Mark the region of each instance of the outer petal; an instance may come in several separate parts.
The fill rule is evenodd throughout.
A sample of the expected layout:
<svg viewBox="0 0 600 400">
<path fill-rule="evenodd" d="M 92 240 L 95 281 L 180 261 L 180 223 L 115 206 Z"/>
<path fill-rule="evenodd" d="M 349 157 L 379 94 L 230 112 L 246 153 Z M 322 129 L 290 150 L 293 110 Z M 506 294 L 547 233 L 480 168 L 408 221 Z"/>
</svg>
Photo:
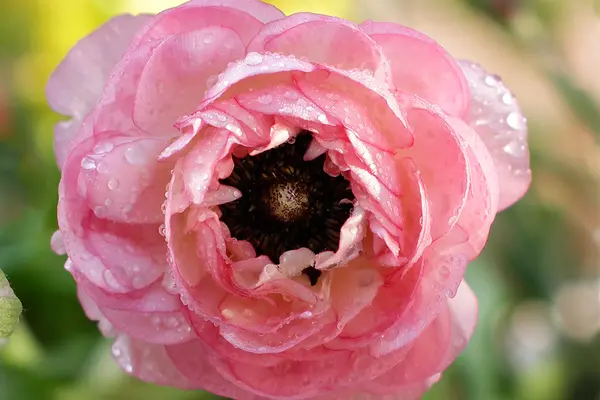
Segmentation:
<svg viewBox="0 0 600 400">
<path fill-rule="evenodd" d="M 226 68 L 228 63 L 244 57 L 244 44 L 233 29 L 215 26 L 171 36 L 166 39 L 158 46 L 145 67 L 141 75 L 135 101 L 134 118 L 136 125 L 146 132 L 165 131 L 173 130 L 173 125 L 178 118 L 192 112 L 201 101 L 205 92 L 217 79 L 217 75 Z"/>
<path fill-rule="evenodd" d="M 142 341 L 135 340 L 124 334 L 120 334 L 115 341 L 112 347 L 112 352 L 115 359 L 122 369 L 128 373 L 133 375 L 142 380 L 160 385 L 166 385 L 176 387 L 182 389 L 196 389 L 198 388 L 183 375 L 175 366 L 169 357 L 164 346 L 146 343 Z"/>
<path fill-rule="evenodd" d="M 382 395 L 394 393 L 399 394 L 405 394 L 413 392 L 418 385 L 423 385 L 423 389 L 426 389 L 439 378 L 438 374 L 447 368 L 450 364 L 464 349 L 473 333 L 477 320 L 477 299 L 467 284 L 463 281 L 459 288 L 455 297 L 449 300 L 440 314 L 415 341 L 405 359 L 383 375 L 362 386 L 365 390 Z"/>
<path fill-rule="evenodd" d="M 391 62 L 392 79 L 396 88 L 419 96 L 434 104 L 438 105 L 448 114 L 460 116 L 465 114 L 469 105 L 468 87 L 464 76 L 454 59 L 437 43 L 432 39 L 423 34 L 406 27 L 391 23 L 380 23 L 368 22 L 361 25 L 362 29 L 374 39 L 381 47 L 386 57 Z"/>
<path fill-rule="evenodd" d="M 268 23 L 248 46 L 248 50 L 262 53 L 266 51 L 304 58 L 313 62 L 343 69 L 369 69 L 377 76 L 385 79 L 389 66 L 379 47 L 369 36 L 364 33 L 354 24 L 338 18 L 321 15 L 305 13 L 297 13 L 283 19 Z"/>
<path fill-rule="evenodd" d="M 62 166 L 71 147 L 72 142 L 84 118 L 97 103 L 107 78 L 114 67 L 122 57 L 135 33 L 153 18 L 148 15 L 133 16 L 129 15 L 123 15 L 112 19 L 81 41 L 73 48 L 51 76 L 46 88 L 46 93 L 49 103 L 55 111 L 73 118 L 71 122 L 62 122 L 57 125 L 55 133 L 55 149 L 58 165 Z"/>
<path fill-rule="evenodd" d="M 503 210 L 518 200 L 527 190 L 531 181 L 531 172 L 529 166 L 529 154 L 527 140 L 527 128 L 526 121 L 514 96 L 499 77 L 490 74 L 477 64 L 467 61 L 461 61 L 460 64 L 467 78 L 471 94 L 471 106 L 466 120 L 481 138 L 487 147 L 492 157 L 497 170 L 500 189 L 499 210 Z"/>
<path fill-rule="evenodd" d="M 455 226 L 450 234 L 467 236 L 469 240 L 462 244 L 460 250 L 470 260 L 474 259 L 481 251 L 486 243 L 491 225 L 497 213 L 499 194 L 498 175 L 492 158 L 481 138 L 463 121 L 457 118 L 452 117 L 447 120 L 467 145 L 467 152 L 471 176 L 471 183 L 465 206 Z"/>
<path fill-rule="evenodd" d="M 156 16 L 152 23 L 133 40 L 132 48 L 148 42 L 160 40 L 172 35 L 184 33 L 205 28 L 211 26 L 218 26 L 235 30 L 243 41 L 245 45 L 252 39 L 265 23 L 284 17 L 284 14 L 275 7 L 257 0 L 193 0 L 180 6 L 167 10 Z"/>
<path fill-rule="evenodd" d="M 431 105 L 420 103 L 408 111 L 408 120 L 415 135 L 415 145 L 403 153 L 413 159 L 424 180 L 432 221 L 431 233 L 433 241 L 439 238 L 453 227 L 464 207 L 470 182 L 470 176 L 463 141 L 440 113 L 436 112 Z"/>
</svg>

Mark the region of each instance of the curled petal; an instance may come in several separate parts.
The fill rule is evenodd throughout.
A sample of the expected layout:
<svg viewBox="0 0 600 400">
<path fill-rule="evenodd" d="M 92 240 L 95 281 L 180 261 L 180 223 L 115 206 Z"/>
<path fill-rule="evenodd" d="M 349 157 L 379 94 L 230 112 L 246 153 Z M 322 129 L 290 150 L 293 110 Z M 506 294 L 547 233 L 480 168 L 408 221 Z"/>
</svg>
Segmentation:
<svg viewBox="0 0 600 400">
<path fill-rule="evenodd" d="M 467 78 L 471 94 L 471 106 L 466 120 L 477 133 L 485 144 L 492 157 L 497 170 L 500 189 L 499 210 L 503 210 L 518 200 L 527 190 L 531 181 L 531 173 L 529 165 L 529 154 L 527 140 L 527 127 L 526 120 L 513 94 L 497 76 L 490 74 L 477 64 L 467 61 L 461 61 L 460 64 Z"/>
<path fill-rule="evenodd" d="M 101 136 L 96 136 L 96 143 L 93 148 L 81 161 L 80 179 L 85 183 L 85 195 L 89 206 L 97 217 L 115 221 L 135 223 L 161 223 L 164 217 L 160 207 L 164 201 L 165 186 L 170 179 L 173 162 L 158 162 L 158 156 L 167 143 L 166 139 L 142 138 L 136 139 L 118 134 L 105 133 Z"/>
<path fill-rule="evenodd" d="M 406 27 L 391 23 L 382 23 L 368 22 L 361 25 L 361 29 L 370 36 L 382 49 L 391 66 L 393 83 L 396 89 L 422 97 L 431 103 L 438 105 L 446 113 L 457 116 L 464 116 L 468 109 L 469 99 L 467 82 L 460 68 L 454 59 L 437 42 L 423 34 Z"/>
<path fill-rule="evenodd" d="M 460 230 L 470 238 L 461 247 L 467 247 L 460 250 L 470 260 L 474 259 L 481 251 L 486 243 L 490 228 L 498 210 L 499 192 L 498 175 L 492 158 L 481 138 L 463 121 L 456 118 L 449 118 L 449 123 L 467 145 L 467 153 L 471 176 L 470 188 L 464 208 L 453 230 Z"/>
<path fill-rule="evenodd" d="M 352 69 L 369 70 L 379 77 L 385 78 L 388 66 L 379 46 L 357 26 L 347 21 L 338 18 L 308 13 L 297 13 L 288 17 L 274 21 L 266 25 L 248 46 L 248 50 L 260 53 L 265 51 L 301 57 L 315 63 L 328 65 L 343 69 Z"/>
<path fill-rule="evenodd" d="M 461 138 L 453 129 L 441 114 L 434 111 L 431 105 L 421 104 L 408 111 L 408 120 L 415 135 L 415 142 L 412 147 L 401 153 L 413 159 L 419 170 L 424 182 L 427 194 L 431 216 L 431 231 L 432 239 L 435 240 L 442 236 L 454 226 L 464 206 L 466 200 L 470 177 L 464 146 Z"/>
<path fill-rule="evenodd" d="M 159 41 L 169 36 L 202 29 L 211 26 L 218 26 L 234 30 L 246 45 L 267 22 L 284 17 L 283 13 L 273 6 L 254 0 L 192 0 L 180 6 L 165 11 L 156 16 L 152 22 L 138 34 L 132 44 L 132 49 L 148 42 Z"/>
<path fill-rule="evenodd" d="M 198 388 L 182 374 L 168 356 L 165 346 L 147 343 L 132 338 L 124 334 L 119 334 L 112 346 L 112 353 L 115 359 L 122 369 L 128 373 L 134 375 L 138 378 L 144 381 L 160 385 L 167 385 L 187 390 Z"/>
<path fill-rule="evenodd" d="M 213 26 L 171 36 L 160 43 L 148 61 L 141 75 L 136 95 L 134 114 L 134 121 L 141 129 L 148 132 L 172 130 L 174 122 L 181 116 L 192 112 L 200 102 L 206 89 L 212 84 L 227 64 L 244 56 L 244 45 L 235 31 L 223 27 Z"/>
</svg>

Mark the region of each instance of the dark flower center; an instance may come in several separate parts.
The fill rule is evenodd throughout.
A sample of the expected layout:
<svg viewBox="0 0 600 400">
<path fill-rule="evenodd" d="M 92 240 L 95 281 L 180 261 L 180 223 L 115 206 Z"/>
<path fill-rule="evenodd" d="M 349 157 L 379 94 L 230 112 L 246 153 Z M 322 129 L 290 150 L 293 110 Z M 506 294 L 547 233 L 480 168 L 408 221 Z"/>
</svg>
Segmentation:
<svg viewBox="0 0 600 400">
<path fill-rule="evenodd" d="M 221 180 L 222 184 L 235 187 L 242 192 L 242 197 L 235 201 L 221 205 L 222 215 L 221 219 L 230 229 L 232 236 L 240 240 L 248 240 L 254 247 L 258 255 L 267 255 L 274 262 L 278 262 L 280 255 L 286 251 L 305 247 L 316 253 L 324 251 L 337 251 L 339 243 L 340 229 L 351 213 L 354 198 L 348 181 L 342 176 L 333 177 L 324 172 L 323 167 L 326 155 L 323 155 L 311 161 L 304 161 L 303 157 L 313 137 L 307 132 L 301 132 L 295 140 L 255 156 L 247 156 L 243 158 L 234 158 L 234 170 L 228 178 Z M 321 273 L 308 265 L 304 272 L 309 277 L 311 284 L 315 285 Z"/>
</svg>

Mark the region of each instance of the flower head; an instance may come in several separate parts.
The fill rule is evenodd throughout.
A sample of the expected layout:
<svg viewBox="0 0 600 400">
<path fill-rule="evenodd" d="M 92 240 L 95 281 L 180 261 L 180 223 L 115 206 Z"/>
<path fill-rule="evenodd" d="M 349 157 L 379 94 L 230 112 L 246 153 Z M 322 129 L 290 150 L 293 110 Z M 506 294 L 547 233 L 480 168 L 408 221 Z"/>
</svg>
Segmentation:
<svg viewBox="0 0 600 400">
<path fill-rule="evenodd" d="M 106 336 L 115 336 L 114 355 L 125 371 L 147 381 L 184 388 L 200 388 L 235 399 L 369 399 L 393 394 L 403 399 L 419 398 L 465 346 L 476 324 L 477 300 L 463 279 L 466 264 L 481 252 L 496 212 L 517 200 L 530 184 L 525 122 L 511 93 L 499 79 L 475 64 L 455 60 L 431 38 L 399 25 L 368 22 L 360 25 L 328 16 L 301 13 L 286 17 L 275 8 L 255 0 L 194 0 L 154 16 L 120 16 L 78 43 L 48 82 L 48 99 L 55 110 L 72 118 L 55 127 L 55 150 L 62 173 L 58 214 L 60 228 L 52 240 L 55 251 L 68 253 L 67 268 L 77 281 L 81 303 Z"/>
</svg>

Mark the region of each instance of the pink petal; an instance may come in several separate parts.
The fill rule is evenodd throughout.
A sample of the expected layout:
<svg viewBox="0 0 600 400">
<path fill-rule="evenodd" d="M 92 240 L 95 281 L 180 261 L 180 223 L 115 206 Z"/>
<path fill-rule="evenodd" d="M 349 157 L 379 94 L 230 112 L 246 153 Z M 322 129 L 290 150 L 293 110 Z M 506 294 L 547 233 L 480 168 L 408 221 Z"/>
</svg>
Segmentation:
<svg viewBox="0 0 600 400">
<path fill-rule="evenodd" d="M 462 235 L 468 235 L 468 241 L 461 246 L 461 251 L 472 261 L 481 251 L 486 243 L 490 227 L 497 213 L 499 196 L 498 175 L 492 158 L 481 138 L 462 120 L 452 117 L 447 120 L 467 145 L 468 162 L 471 172 L 471 182 L 466 204 L 453 230 L 462 230 Z"/>
<path fill-rule="evenodd" d="M 148 132 L 172 130 L 177 119 L 192 112 L 201 101 L 206 90 L 221 72 L 226 68 L 227 64 L 244 56 L 244 45 L 234 30 L 217 26 L 213 26 L 171 36 L 160 43 L 146 65 L 141 76 L 136 96 L 134 112 L 134 121 L 143 130 Z"/>
<path fill-rule="evenodd" d="M 413 159 L 424 181 L 428 199 L 431 216 L 431 231 L 432 239 L 436 240 L 452 228 L 456 222 L 464 206 L 469 186 L 469 176 L 465 153 L 461 139 L 453 130 L 442 115 L 438 113 L 429 105 L 422 104 L 408 110 L 408 119 L 415 136 L 414 146 L 400 153 Z"/>
<path fill-rule="evenodd" d="M 415 94 L 440 107 L 447 113 L 458 116 L 462 116 L 467 112 L 469 104 L 468 87 L 464 76 L 456 62 L 441 46 L 432 39 L 423 34 L 406 27 L 391 23 L 380 23 L 368 22 L 361 25 L 361 29 L 382 47 L 384 55 L 391 62 L 392 79 L 396 89 Z"/>
<path fill-rule="evenodd" d="M 237 386 L 223 376 L 213 365 L 213 357 L 209 357 L 201 356 L 210 354 L 210 349 L 200 341 L 196 340 L 181 344 L 167 346 L 166 349 L 168 355 L 174 365 L 192 384 L 194 388 L 206 390 L 218 395 L 241 400 L 260 400 L 260 398 Z"/>
<path fill-rule="evenodd" d="M 342 19 L 321 15 L 306 13 L 298 13 L 267 24 L 251 42 L 247 50 L 262 53 L 266 51 L 304 58 L 312 62 L 331 66 L 342 69 L 354 69 L 369 70 L 379 77 L 385 78 L 389 66 L 376 43 L 364 33 L 354 24 Z"/>
<path fill-rule="evenodd" d="M 167 10 L 156 16 L 152 23 L 144 30 L 138 34 L 132 45 L 132 49 L 150 41 L 158 41 L 170 36 L 201 29 L 211 26 L 218 26 L 235 30 L 246 46 L 262 27 L 264 23 L 284 17 L 283 13 L 273 6 L 254 0 L 194 0 L 177 7 Z"/>
<path fill-rule="evenodd" d="M 158 156 L 168 143 L 165 139 L 144 138 L 136 139 L 116 134 L 107 133 L 96 139 L 95 147 L 81 160 L 81 177 L 85 182 L 86 195 L 89 206 L 94 212 L 97 217 L 118 221 L 134 223 L 161 223 L 164 217 L 160 207 L 165 200 L 165 186 L 169 182 L 173 165 L 172 161 L 158 162 Z"/>
<path fill-rule="evenodd" d="M 529 155 L 527 139 L 527 127 L 526 120 L 514 96 L 499 77 L 490 74 L 477 64 L 461 60 L 460 65 L 466 75 L 471 93 L 471 106 L 466 120 L 481 138 L 487 147 L 492 157 L 497 170 L 500 188 L 499 211 L 503 210 L 518 200 L 527 190 L 531 181 L 531 173 L 529 165 Z"/>
<path fill-rule="evenodd" d="M 62 114 L 74 118 L 69 122 L 62 122 L 57 125 L 55 132 L 55 150 L 59 166 L 62 167 L 72 141 L 85 117 L 97 103 L 106 80 L 114 67 L 122 57 L 130 41 L 138 30 L 150 21 L 152 17 L 147 15 L 134 16 L 128 15 L 123 15 L 111 19 L 97 30 L 82 40 L 73 48 L 51 76 L 46 87 L 46 95 L 50 104 L 54 110 Z"/>
<path fill-rule="evenodd" d="M 351 358 L 349 353 L 345 352 L 330 353 L 329 357 L 312 360 L 300 361 L 282 361 L 275 365 L 268 367 L 259 367 L 237 363 L 217 363 L 218 370 L 229 380 L 241 387 L 258 395 L 268 398 L 291 399 L 304 399 L 311 398 L 315 395 L 328 391 L 330 387 L 334 387 L 342 374 L 348 369 Z"/>
<path fill-rule="evenodd" d="M 189 381 L 176 367 L 169 357 L 164 346 L 146 343 L 142 341 L 135 340 L 124 334 L 120 334 L 112 345 L 112 353 L 119 366 L 126 372 L 133 375 L 143 381 L 160 385 L 170 386 L 188 390 L 198 388 Z"/>
<path fill-rule="evenodd" d="M 126 53 L 119 63 L 115 66 L 106 83 L 93 117 L 93 127 L 95 132 L 113 131 L 129 136 L 147 136 L 151 134 L 155 136 L 173 136 L 172 130 L 143 132 L 133 123 L 133 113 L 136 95 L 138 89 L 140 78 L 144 69 L 159 43 L 153 42 L 134 49 Z"/>
<path fill-rule="evenodd" d="M 450 300 L 432 324 L 427 327 L 425 331 L 418 336 L 407 357 L 392 369 L 373 381 L 363 385 L 365 389 L 379 394 L 396 393 L 403 394 L 414 385 L 425 384 L 431 379 L 435 382 L 437 375 L 446 369 L 464 349 L 473 333 L 477 320 L 477 300 L 467 284 L 463 282 L 459 287 L 456 297 Z M 429 387 L 431 383 L 424 386 Z"/>
</svg>

